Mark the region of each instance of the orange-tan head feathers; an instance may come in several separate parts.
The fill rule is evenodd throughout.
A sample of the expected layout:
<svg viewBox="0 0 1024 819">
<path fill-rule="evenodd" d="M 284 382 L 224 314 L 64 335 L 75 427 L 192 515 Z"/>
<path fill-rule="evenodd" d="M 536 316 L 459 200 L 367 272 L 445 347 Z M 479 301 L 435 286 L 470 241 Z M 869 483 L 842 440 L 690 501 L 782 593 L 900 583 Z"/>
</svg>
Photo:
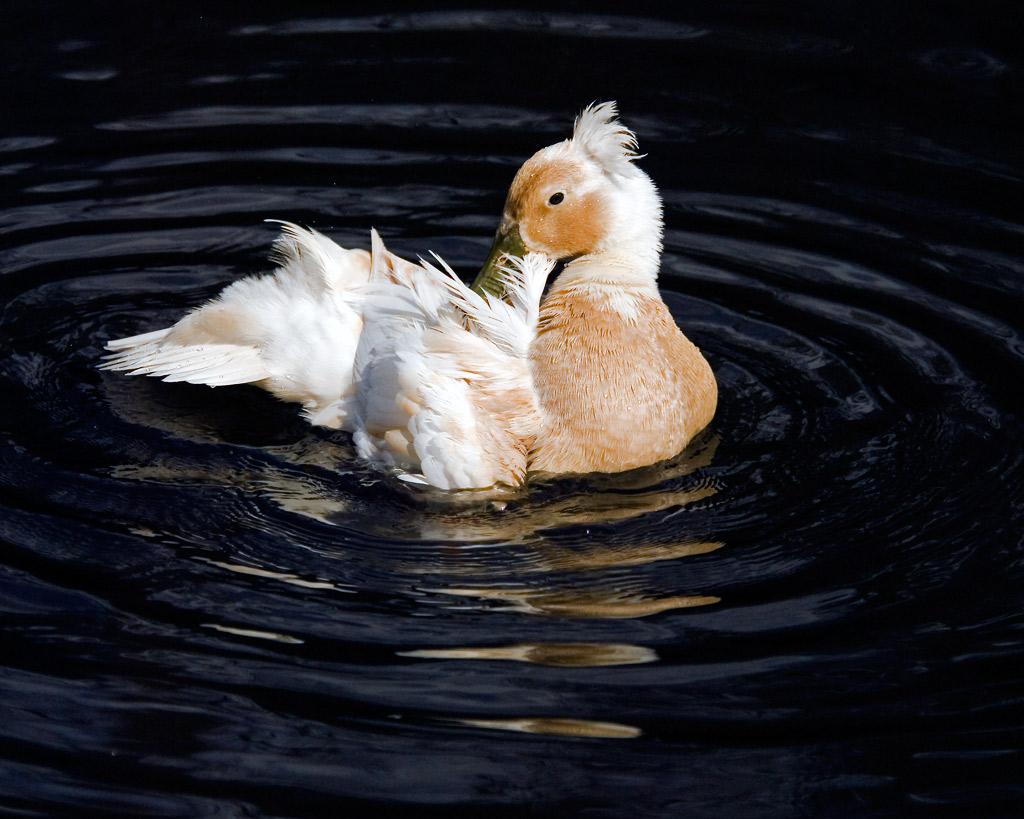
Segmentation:
<svg viewBox="0 0 1024 819">
<path fill-rule="evenodd" d="M 474 289 L 497 292 L 498 270 L 503 255 L 521 255 L 527 251 L 541 252 L 553 259 L 569 259 L 608 250 L 621 244 L 638 258 L 652 280 L 656 274 L 661 232 L 661 203 L 652 181 L 634 164 L 636 144 L 635 134 L 619 122 L 614 101 L 588 106 L 576 120 L 572 138 L 540 150 L 523 165 L 512 182 L 490 256 L 474 283 Z"/>
</svg>

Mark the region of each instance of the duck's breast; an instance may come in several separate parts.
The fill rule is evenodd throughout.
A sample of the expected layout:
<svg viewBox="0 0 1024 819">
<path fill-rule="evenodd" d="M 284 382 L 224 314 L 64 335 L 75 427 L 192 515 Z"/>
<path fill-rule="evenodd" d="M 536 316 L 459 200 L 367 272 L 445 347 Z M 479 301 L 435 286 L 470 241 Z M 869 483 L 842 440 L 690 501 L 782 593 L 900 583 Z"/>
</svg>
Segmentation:
<svg viewBox="0 0 1024 819">
<path fill-rule="evenodd" d="M 619 293 L 567 291 L 551 293 L 542 308 L 539 331 L 530 351 L 530 367 L 543 425 L 531 458 L 530 469 L 554 472 L 618 471 L 654 463 L 677 454 L 712 419 L 717 401 L 717 388 L 713 373 L 698 349 L 683 335 L 658 295 L 639 292 Z"/>
</svg>

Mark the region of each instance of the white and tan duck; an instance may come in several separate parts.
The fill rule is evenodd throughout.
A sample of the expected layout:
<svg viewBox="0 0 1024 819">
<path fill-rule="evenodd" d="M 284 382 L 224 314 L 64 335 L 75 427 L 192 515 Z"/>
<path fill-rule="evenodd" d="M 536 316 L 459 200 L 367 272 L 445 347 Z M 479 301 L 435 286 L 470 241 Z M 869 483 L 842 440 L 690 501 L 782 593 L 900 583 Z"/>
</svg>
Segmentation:
<svg viewBox="0 0 1024 819">
<path fill-rule="evenodd" d="M 286 224 L 275 248 L 281 265 L 273 274 L 240 280 L 169 328 L 110 342 L 104 368 L 214 386 L 251 383 L 302 406 L 310 423 L 352 432 L 360 457 L 399 471 L 403 478 L 450 490 L 522 484 L 530 473 L 614 472 L 651 464 L 677 454 L 713 418 L 718 390 L 709 364 L 675 324 L 657 289 L 662 229 L 661 200 L 653 183 L 634 163 L 635 135 L 617 121 L 614 102 L 584 109 L 570 139 L 541 150 L 525 163 L 513 179 L 491 254 L 471 289 L 442 262 L 411 264 L 389 253 L 373 232 L 371 252 L 343 249 L 317 232 Z M 544 296 L 546 280 L 557 261 L 567 262 Z"/>
</svg>

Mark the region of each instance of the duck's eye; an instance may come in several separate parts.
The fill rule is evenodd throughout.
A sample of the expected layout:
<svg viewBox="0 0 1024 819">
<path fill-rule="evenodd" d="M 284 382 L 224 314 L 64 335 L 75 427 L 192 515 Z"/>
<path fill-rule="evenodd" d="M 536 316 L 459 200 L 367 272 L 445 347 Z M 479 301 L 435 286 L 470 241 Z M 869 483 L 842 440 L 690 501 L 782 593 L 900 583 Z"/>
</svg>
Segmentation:
<svg viewBox="0 0 1024 819">
<path fill-rule="evenodd" d="M 549 205 L 557 205 L 563 201 L 564 197 L 564 192 L 557 192 L 552 194 L 549 200 Z"/>
</svg>

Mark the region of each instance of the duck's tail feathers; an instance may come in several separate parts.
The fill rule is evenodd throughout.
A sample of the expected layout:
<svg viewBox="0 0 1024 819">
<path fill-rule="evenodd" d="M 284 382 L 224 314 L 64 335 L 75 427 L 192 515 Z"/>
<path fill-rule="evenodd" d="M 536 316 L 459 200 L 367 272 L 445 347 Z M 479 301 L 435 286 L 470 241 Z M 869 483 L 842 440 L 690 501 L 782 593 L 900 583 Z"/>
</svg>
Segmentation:
<svg viewBox="0 0 1024 819">
<path fill-rule="evenodd" d="M 130 375 L 144 375 L 161 378 L 165 381 L 222 386 L 259 382 L 269 377 L 270 373 L 256 348 L 227 344 L 180 345 L 164 343 L 173 328 L 166 329 L 109 342 L 106 349 L 113 351 L 104 360 L 99 369 L 125 372 Z"/>
<path fill-rule="evenodd" d="M 113 352 L 118 352 L 129 350 L 145 345 L 161 341 L 165 339 L 170 332 L 172 328 L 163 328 L 163 329 L 114 340 L 108 341 L 105 346 L 106 349 L 112 351 L 112 354 L 106 357 L 108 360 L 114 357 Z M 114 369 L 103 364 L 103 369 Z"/>
</svg>

